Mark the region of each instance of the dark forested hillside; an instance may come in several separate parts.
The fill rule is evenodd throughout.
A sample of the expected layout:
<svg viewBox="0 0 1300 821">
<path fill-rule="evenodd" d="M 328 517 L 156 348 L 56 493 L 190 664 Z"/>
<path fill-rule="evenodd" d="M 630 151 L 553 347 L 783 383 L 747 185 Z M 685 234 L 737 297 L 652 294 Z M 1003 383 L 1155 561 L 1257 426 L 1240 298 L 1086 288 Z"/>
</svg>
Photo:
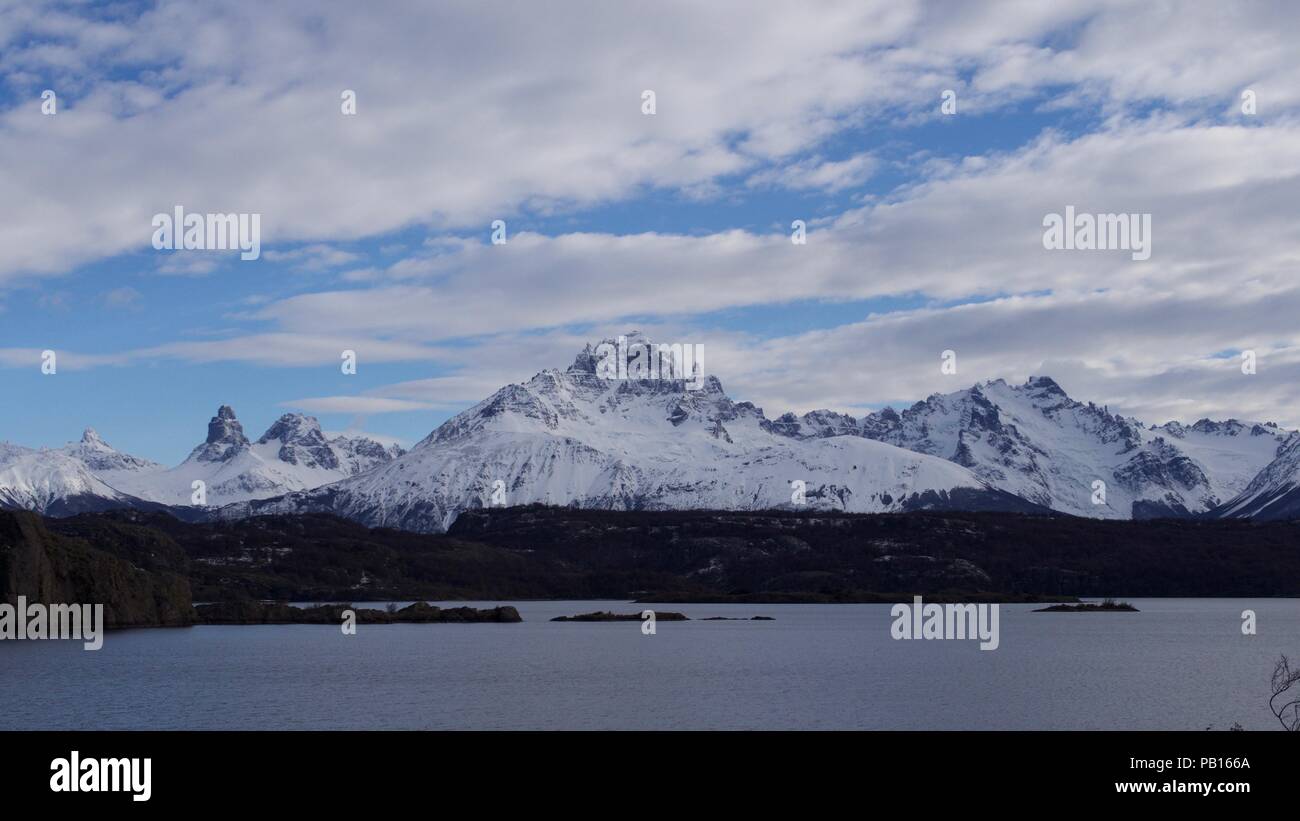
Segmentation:
<svg viewBox="0 0 1300 821">
<path fill-rule="evenodd" d="M 424 535 L 362 526 L 326 515 L 261 517 L 240 521 L 188 525 L 163 514 L 128 512 L 89 514 L 47 522 L 47 527 L 143 566 L 188 573 L 196 601 L 246 597 L 315 600 L 575 598 L 745 599 L 858 601 L 891 600 L 917 593 L 1007 600 L 1080 596 L 1300 596 L 1300 524 L 1173 520 L 1117 521 L 1000 513 L 917 513 L 880 515 L 771 512 L 617 512 L 536 507 L 471 511 L 461 516 L 447 535 Z"/>
<path fill-rule="evenodd" d="M 548 558 L 581 564 L 595 573 L 617 573 L 633 567 L 673 574 L 685 585 L 738 593 L 764 594 L 810 592 L 854 598 L 864 593 L 986 592 L 1010 595 L 1249 596 L 1300 595 L 1300 524 L 1175 520 L 1121 521 L 1000 513 L 827 514 L 823 513 L 617 512 L 523 508 L 509 511 L 473 511 L 459 518 L 450 535 L 518 549 L 528 548 Z"/>
<path fill-rule="evenodd" d="M 189 583 L 185 574 L 188 563 L 183 551 L 160 531 L 123 522 L 82 517 L 80 525 L 60 532 L 46 526 L 61 520 L 44 520 L 28 511 L 0 511 L 0 603 L 17 604 L 22 597 L 31 603 L 56 604 L 90 603 L 102 604 L 105 627 L 184 625 L 194 620 Z"/>
</svg>

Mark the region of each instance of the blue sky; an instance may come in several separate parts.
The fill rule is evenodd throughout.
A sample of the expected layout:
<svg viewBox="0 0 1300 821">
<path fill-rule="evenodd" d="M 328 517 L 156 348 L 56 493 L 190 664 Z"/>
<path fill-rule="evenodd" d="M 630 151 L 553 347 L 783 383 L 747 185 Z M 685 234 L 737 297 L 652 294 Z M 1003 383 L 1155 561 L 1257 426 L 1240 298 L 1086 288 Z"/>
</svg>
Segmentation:
<svg viewBox="0 0 1300 821">
<path fill-rule="evenodd" d="M 361 431 L 409 444 L 502 385 L 569 362 L 583 343 L 639 327 L 665 340 L 704 343 L 708 365 L 732 394 L 775 414 L 824 407 L 857 412 L 993 379 L 1051 373 L 1071 394 L 1153 422 L 1231 416 L 1298 424 L 1294 207 L 1300 175 L 1299 72 L 1283 33 L 1295 9 L 1261 2 L 1233 15 L 1209 7 L 1089 2 L 1051 4 L 829 3 L 805 16 L 775 4 L 665 4 L 652 19 L 615 6 L 536 9 L 496 3 L 416 5 L 390 15 L 272 3 L 86 5 L 0 0 L 0 154 L 20 159 L 0 171 L 0 440 L 57 447 L 92 425 L 117 448 L 173 465 L 200 441 L 218 404 L 232 404 L 251 437 L 291 409 L 315 414 L 327 431 Z M 1155 253 L 1141 264 L 1121 252 L 1045 252 L 1041 218 L 1069 204 L 1083 211 L 1152 213 Z M 179 204 L 194 212 L 259 212 L 263 256 L 153 250 L 151 216 Z M 1247 380 L 1224 351 L 1259 350 L 1260 371 Z M 809 223 L 807 246 L 788 242 L 793 219 Z M 956 378 L 939 373 L 938 355 L 958 351 Z M 508 244 L 491 246 L 489 224 L 507 220 Z M 41 374 L 40 351 L 58 351 L 58 374 Z M 341 89 L 357 91 L 357 115 L 339 111 Z M 341 350 L 357 350 L 358 373 L 340 373 Z M 655 115 L 639 111 L 644 88 L 657 91 Z M 42 114 L 41 91 L 58 94 L 58 113 Z M 944 89 L 956 91 L 957 113 L 939 111 Z M 1259 99 L 1255 114 L 1239 109 L 1246 88 Z"/>
</svg>

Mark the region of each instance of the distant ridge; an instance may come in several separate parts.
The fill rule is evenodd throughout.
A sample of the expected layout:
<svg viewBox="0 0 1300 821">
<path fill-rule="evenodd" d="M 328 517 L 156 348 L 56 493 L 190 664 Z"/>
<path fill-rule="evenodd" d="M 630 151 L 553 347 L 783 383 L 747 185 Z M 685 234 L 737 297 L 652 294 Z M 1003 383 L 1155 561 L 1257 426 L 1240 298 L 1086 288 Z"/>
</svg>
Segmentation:
<svg viewBox="0 0 1300 821">
<path fill-rule="evenodd" d="M 1300 436 L 1270 423 L 1207 420 L 1151 426 L 1071 398 L 1050 376 L 1035 376 L 1017 386 L 998 379 L 925 399 L 901 411 L 888 408 L 860 417 L 822 410 L 770 419 L 753 403 L 732 401 L 718 379 L 669 360 L 651 379 L 605 367 L 609 352 L 655 344 L 636 332 L 585 347 L 567 368 L 543 370 L 525 383 L 508 385 L 439 426 L 407 452 L 365 438 L 327 437 L 309 415 L 284 414 L 256 442 L 248 439 L 232 408 L 222 405 L 209 423 L 206 437 L 181 464 L 170 469 L 118 452 L 90 428 L 76 445 L 40 451 L 0 443 L 0 506 L 57 514 L 159 503 L 225 519 L 271 513 L 332 513 L 364 524 L 427 532 L 444 532 L 466 509 L 535 503 L 611 510 L 802 509 L 862 512 L 940 510 L 1054 511 L 1095 518 L 1226 516 L 1292 518 L 1300 513 Z M 197 504 L 191 488 L 203 482 L 203 504 Z"/>
</svg>

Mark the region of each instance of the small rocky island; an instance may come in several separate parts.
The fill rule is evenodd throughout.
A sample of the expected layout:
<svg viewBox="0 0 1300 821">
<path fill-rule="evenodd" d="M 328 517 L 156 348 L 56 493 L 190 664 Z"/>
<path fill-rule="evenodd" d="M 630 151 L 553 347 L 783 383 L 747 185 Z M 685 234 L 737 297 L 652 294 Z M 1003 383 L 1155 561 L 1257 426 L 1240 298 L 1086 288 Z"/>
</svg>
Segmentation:
<svg viewBox="0 0 1300 821">
<path fill-rule="evenodd" d="M 1032 612 L 1141 612 L 1128 602 L 1120 602 L 1110 599 L 1106 599 L 1100 603 L 1092 602 L 1087 602 L 1072 604 L 1057 604 L 1035 610 Z"/>
<path fill-rule="evenodd" d="M 642 621 L 642 613 L 620 614 L 607 611 L 597 611 L 589 613 L 570 616 L 562 616 L 551 618 L 552 622 L 598 622 L 621 621 Z M 654 611 L 654 617 L 656 621 L 681 621 L 690 619 L 682 613 L 663 611 Z"/>
<path fill-rule="evenodd" d="M 195 606 L 199 623 L 213 625 L 288 624 L 342 624 L 345 611 L 353 610 L 358 624 L 428 623 L 517 623 L 522 621 L 517 609 L 511 605 L 480 609 L 469 607 L 442 608 L 423 602 L 416 602 L 402 609 L 386 610 L 355 608 L 349 604 L 330 604 L 301 608 L 282 603 L 250 601 L 230 601 Z"/>
</svg>

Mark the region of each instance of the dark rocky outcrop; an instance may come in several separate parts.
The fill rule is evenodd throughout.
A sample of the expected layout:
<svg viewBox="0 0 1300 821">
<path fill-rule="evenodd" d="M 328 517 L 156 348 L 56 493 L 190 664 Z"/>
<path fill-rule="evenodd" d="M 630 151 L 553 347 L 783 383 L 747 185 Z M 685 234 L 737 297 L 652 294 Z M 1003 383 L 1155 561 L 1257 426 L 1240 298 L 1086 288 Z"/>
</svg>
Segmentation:
<svg viewBox="0 0 1300 821">
<path fill-rule="evenodd" d="M 226 461 L 238 453 L 248 448 L 250 443 L 243 431 L 242 426 L 236 418 L 234 410 L 230 406 L 222 405 L 215 416 L 209 421 L 207 438 L 204 443 L 195 448 L 188 460 L 212 462 Z"/>
<path fill-rule="evenodd" d="M 332 604 L 301 608 L 278 602 L 271 603 L 243 600 L 200 605 L 196 609 L 202 624 L 232 624 L 243 625 L 266 624 L 342 624 L 345 611 L 353 610 L 358 624 L 430 623 L 522 623 L 518 610 L 512 606 L 479 609 L 468 607 L 441 608 L 424 602 L 418 602 L 403 608 L 390 611 L 354 607 L 350 604 Z"/>
<path fill-rule="evenodd" d="M 180 626 L 194 622 L 190 584 L 183 571 L 186 562 L 183 552 L 163 534 L 141 528 L 101 527 L 106 537 L 91 544 L 75 536 L 49 532 L 40 516 L 24 511 L 0 511 L 0 601 L 16 605 L 20 595 L 30 603 L 59 604 L 104 604 L 104 627 Z"/>
</svg>

